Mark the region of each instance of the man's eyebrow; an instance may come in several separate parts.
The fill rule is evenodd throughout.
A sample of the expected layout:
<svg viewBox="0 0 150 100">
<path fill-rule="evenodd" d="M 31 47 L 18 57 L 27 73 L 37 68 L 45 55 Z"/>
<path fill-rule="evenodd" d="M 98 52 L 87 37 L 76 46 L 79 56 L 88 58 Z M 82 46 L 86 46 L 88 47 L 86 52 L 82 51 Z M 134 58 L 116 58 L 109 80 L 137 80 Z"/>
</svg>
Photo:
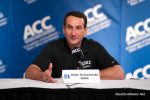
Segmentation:
<svg viewBox="0 0 150 100">
<path fill-rule="evenodd" d="M 73 25 L 69 24 L 66 25 L 68 26 L 72 26 L 73 28 Z M 78 27 L 83 25 L 77 25 L 74 27 Z"/>
<path fill-rule="evenodd" d="M 67 26 L 73 26 L 71 24 L 67 24 Z"/>
</svg>

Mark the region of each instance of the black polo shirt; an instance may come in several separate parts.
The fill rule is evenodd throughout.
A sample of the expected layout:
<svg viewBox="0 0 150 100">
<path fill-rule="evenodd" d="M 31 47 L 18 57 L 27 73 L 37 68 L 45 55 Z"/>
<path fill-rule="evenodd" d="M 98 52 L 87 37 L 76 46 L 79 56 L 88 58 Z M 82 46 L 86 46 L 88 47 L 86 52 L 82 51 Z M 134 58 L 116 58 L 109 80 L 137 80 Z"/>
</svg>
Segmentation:
<svg viewBox="0 0 150 100">
<path fill-rule="evenodd" d="M 42 52 L 40 54 L 35 60 L 33 63 L 40 67 L 42 71 L 46 71 L 44 70 L 48 69 L 50 62 L 54 63 L 53 64 L 52 76 L 55 78 L 57 78 L 61 77 L 62 69 L 77 69 L 77 61 L 74 55 L 72 55 L 72 51 L 69 47 L 65 38 L 61 38 L 63 39 L 56 40 L 49 43 L 46 48 L 44 48 Z M 97 42 L 91 39 L 84 38 L 81 45 L 81 48 L 83 52 L 84 56 L 84 61 L 81 62 L 83 66 L 82 65 L 82 69 L 98 69 L 102 70 L 102 69 L 110 67 L 114 65 L 117 65 L 118 63 L 105 49 L 104 47 Z"/>
</svg>

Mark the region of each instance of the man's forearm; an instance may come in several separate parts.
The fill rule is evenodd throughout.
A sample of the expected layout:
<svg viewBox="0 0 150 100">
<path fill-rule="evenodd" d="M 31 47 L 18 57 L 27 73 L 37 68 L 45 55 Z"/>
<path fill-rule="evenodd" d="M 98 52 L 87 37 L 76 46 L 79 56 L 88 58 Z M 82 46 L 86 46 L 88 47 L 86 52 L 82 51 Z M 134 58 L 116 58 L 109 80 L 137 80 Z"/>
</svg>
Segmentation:
<svg viewBox="0 0 150 100">
<path fill-rule="evenodd" d="M 121 67 L 122 66 L 116 65 L 115 66 L 101 70 L 100 73 L 100 78 L 103 80 L 120 80 L 124 79 L 124 73 Z"/>
<path fill-rule="evenodd" d="M 30 79 L 43 81 L 43 72 L 39 69 L 41 68 L 37 68 L 39 67 L 35 65 L 30 65 L 26 71 L 25 76 L 26 78 Z"/>
</svg>

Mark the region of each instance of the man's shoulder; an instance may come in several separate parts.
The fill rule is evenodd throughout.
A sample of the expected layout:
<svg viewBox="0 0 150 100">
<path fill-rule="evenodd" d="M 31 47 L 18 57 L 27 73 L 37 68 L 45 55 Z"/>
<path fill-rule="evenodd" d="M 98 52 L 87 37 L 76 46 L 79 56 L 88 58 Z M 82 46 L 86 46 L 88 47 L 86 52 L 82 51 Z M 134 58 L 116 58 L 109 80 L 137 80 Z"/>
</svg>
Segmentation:
<svg viewBox="0 0 150 100">
<path fill-rule="evenodd" d="M 85 40 L 88 45 L 96 46 L 101 45 L 100 43 L 92 39 L 88 39 L 86 38 Z"/>
<path fill-rule="evenodd" d="M 64 43 L 64 38 L 61 38 L 54 40 L 48 43 L 48 45 L 56 45 L 54 46 L 59 45 Z"/>
<path fill-rule="evenodd" d="M 85 42 L 86 40 L 85 45 L 86 46 L 90 49 L 89 50 L 95 51 L 94 50 L 100 49 L 104 49 L 104 46 L 102 44 L 95 40 L 91 39 L 86 39 Z M 93 48 L 94 48 L 94 49 L 93 50 Z"/>
<path fill-rule="evenodd" d="M 46 47 L 48 50 L 57 51 L 58 50 L 62 50 L 64 47 L 64 38 L 61 38 L 54 40 L 48 43 Z"/>
</svg>

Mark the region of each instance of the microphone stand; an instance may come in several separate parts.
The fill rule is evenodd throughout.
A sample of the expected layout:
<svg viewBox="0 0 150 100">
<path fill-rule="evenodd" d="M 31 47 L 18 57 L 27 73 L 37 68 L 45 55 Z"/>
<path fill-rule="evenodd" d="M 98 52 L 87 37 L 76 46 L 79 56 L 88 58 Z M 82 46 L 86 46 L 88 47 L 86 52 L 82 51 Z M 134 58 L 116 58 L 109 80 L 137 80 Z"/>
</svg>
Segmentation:
<svg viewBox="0 0 150 100">
<path fill-rule="evenodd" d="M 77 69 L 81 69 L 82 67 L 81 62 L 81 58 L 80 60 L 78 56 L 75 56 L 76 62 L 76 67 Z"/>
</svg>

